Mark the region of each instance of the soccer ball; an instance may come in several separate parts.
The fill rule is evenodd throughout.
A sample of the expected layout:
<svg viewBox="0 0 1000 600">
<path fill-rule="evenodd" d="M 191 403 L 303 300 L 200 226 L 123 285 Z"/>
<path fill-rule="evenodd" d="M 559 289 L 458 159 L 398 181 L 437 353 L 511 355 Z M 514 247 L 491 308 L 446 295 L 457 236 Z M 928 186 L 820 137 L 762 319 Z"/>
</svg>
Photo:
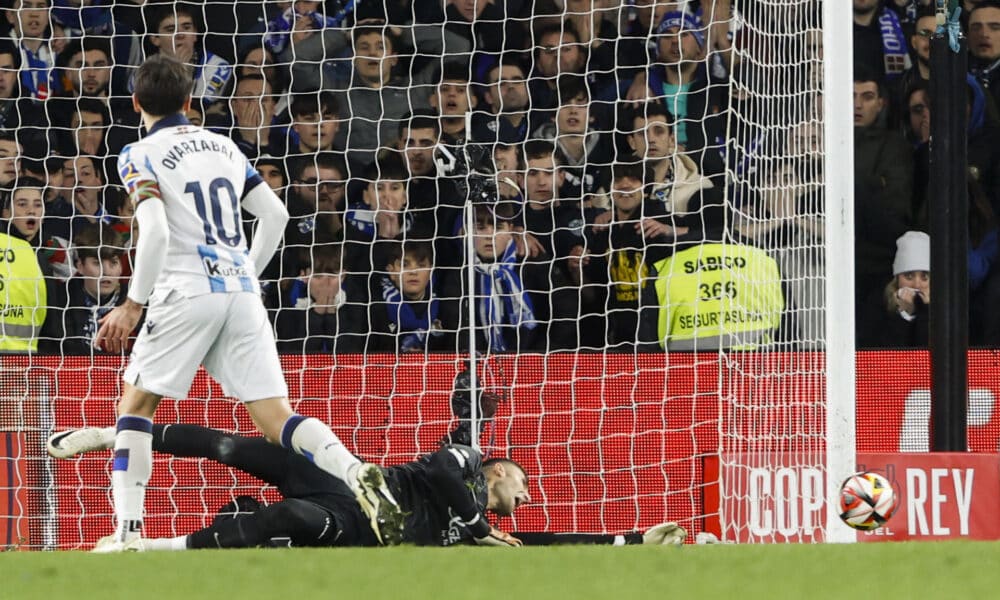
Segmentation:
<svg viewBox="0 0 1000 600">
<path fill-rule="evenodd" d="M 839 503 L 840 517 L 850 527 L 860 530 L 873 530 L 885 525 L 898 508 L 899 498 L 891 483 L 881 475 L 869 472 L 855 474 L 845 480 L 841 486 Z"/>
</svg>

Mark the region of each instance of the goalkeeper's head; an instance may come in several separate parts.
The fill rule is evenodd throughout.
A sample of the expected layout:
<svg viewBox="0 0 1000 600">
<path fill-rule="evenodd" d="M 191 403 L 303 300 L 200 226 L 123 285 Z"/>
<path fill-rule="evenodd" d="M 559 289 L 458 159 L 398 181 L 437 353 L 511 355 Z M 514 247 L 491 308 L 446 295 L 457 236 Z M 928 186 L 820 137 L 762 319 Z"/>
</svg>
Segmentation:
<svg viewBox="0 0 1000 600">
<path fill-rule="evenodd" d="M 487 509 L 500 516 L 510 516 L 520 505 L 530 502 L 531 498 L 528 489 L 528 480 L 526 472 L 522 466 L 513 460 L 505 458 L 489 459 L 483 463 L 482 470 L 486 478 L 488 491 Z"/>
<path fill-rule="evenodd" d="M 190 106 L 193 83 L 191 69 L 186 65 L 177 59 L 161 53 L 149 57 L 137 70 L 134 81 L 133 104 L 136 110 L 152 117 L 162 117 L 188 111 Z"/>
</svg>

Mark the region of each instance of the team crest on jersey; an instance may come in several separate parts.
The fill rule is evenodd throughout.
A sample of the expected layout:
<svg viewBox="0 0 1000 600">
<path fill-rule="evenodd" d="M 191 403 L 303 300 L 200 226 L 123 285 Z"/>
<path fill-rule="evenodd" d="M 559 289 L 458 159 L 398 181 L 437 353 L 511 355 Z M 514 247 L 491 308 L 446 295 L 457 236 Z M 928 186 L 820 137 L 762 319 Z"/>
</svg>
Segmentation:
<svg viewBox="0 0 1000 600">
<path fill-rule="evenodd" d="M 131 185 L 134 180 L 140 177 L 140 174 L 132 162 L 126 162 L 120 170 L 120 175 L 123 182 L 127 185 Z"/>
</svg>

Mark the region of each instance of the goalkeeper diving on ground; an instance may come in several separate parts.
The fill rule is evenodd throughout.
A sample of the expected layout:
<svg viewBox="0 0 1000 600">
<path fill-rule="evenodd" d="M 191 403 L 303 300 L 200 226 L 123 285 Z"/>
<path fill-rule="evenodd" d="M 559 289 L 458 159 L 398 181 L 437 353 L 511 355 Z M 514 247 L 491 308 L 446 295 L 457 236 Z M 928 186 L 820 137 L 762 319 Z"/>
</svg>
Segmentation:
<svg viewBox="0 0 1000 600">
<path fill-rule="evenodd" d="M 373 528 L 349 487 L 299 454 L 259 438 L 251 438 L 193 425 L 153 425 L 153 450 L 174 456 L 207 458 L 248 473 L 277 488 L 284 499 L 267 506 L 245 495 L 223 508 L 209 526 L 178 538 L 144 539 L 140 550 L 179 550 L 207 548 L 365 546 L 380 546 Z M 418 545 L 447 546 L 462 544 L 509 546 L 578 543 L 625 545 L 630 544 L 680 545 L 688 533 L 675 523 L 663 523 L 643 532 L 614 535 L 559 533 L 506 533 L 490 525 L 486 512 L 507 517 L 523 504 L 531 501 L 526 471 L 514 461 L 502 458 L 483 461 L 479 452 L 465 445 L 449 444 L 417 460 L 385 469 L 385 479 L 405 516 L 402 541 Z M 114 445 L 115 428 L 80 428 L 56 433 L 49 438 L 48 453 L 57 458 L 69 458 L 85 452 L 110 449 Z"/>
</svg>

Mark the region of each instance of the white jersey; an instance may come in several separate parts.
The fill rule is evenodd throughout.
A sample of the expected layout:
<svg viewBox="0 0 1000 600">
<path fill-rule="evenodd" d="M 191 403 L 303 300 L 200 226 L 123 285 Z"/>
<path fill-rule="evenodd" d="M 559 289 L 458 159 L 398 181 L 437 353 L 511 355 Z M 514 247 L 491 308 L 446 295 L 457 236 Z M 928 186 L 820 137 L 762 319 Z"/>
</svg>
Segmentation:
<svg viewBox="0 0 1000 600">
<path fill-rule="evenodd" d="M 211 293 L 248 292 L 261 293 L 254 266 L 248 259 L 248 244 L 241 219 L 240 201 L 250 190 L 263 182 L 246 157 L 230 139 L 192 125 L 180 114 L 161 119 L 145 138 L 126 146 L 119 156 L 118 167 L 121 178 L 135 203 L 159 196 L 164 204 L 170 235 L 165 264 L 153 288 L 162 292 L 173 289 L 188 297 Z"/>
</svg>

